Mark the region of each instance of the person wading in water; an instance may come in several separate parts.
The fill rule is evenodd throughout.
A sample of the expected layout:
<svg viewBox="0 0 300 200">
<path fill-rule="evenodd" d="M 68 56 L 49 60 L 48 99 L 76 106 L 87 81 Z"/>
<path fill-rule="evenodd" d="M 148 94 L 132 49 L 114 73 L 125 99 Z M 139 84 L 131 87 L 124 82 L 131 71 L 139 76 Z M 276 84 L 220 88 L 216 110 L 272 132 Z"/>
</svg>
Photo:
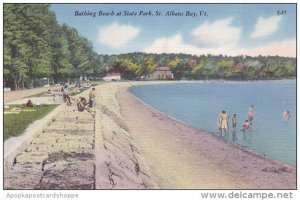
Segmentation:
<svg viewBox="0 0 300 200">
<path fill-rule="evenodd" d="M 228 114 L 224 111 L 222 111 L 222 114 L 221 112 L 219 120 L 220 124 L 220 130 L 222 135 L 228 131 Z"/>
</svg>

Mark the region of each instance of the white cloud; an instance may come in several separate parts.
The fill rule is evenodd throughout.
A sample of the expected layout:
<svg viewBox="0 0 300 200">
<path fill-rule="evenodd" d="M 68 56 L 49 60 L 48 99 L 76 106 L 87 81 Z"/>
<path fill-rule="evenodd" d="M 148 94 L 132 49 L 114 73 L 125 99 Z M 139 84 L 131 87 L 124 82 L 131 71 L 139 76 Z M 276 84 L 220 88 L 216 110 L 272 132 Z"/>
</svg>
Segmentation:
<svg viewBox="0 0 300 200">
<path fill-rule="evenodd" d="M 232 45 L 225 45 L 221 47 L 213 48 L 208 47 L 202 48 L 199 47 L 191 44 L 186 43 L 183 39 L 183 37 L 179 34 L 177 34 L 169 38 L 160 38 L 154 41 L 154 43 L 149 47 L 144 50 L 147 53 L 183 53 L 196 55 L 205 54 L 212 54 L 216 55 L 221 54 L 225 54 L 225 53 L 229 55 L 231 54 L 235 54 L 236 52 L 231 49 L 234 49 Z"/>
<path fill-rule="evenodd" d="M 265 55 L 265 56 L 269 55 L 274 56 L 278 55 L 279 56 L 292 57 L 296 57 L 296 39 L 290 39 L 286 40 L 270 43 L 269 44 L 251 48 L 247 49 L 241 50 L 241 54 L 252 56 Z"/>
<path fill-rule="evenodd" d="M 179 34 L 177 34 L 169 38 L 160 38 L 155 41 L 154 42 L 149 48 L 145 49 L 145 52 L 150 53 L 186 53 L 193 54 L 198 51 L 198 48 L 192 45 L 184 43 L 181 35 Z"/>
<path fill-rule="evenodd" d="M 296 39 L 288 39 L 265 44 L 257 45 L 253 47 L 243 48 L 238 44 L 241 36 L 242 30 L 240 27 L 233 27 L 232 24 L 233 18 L 228 18 L 208 23 L 210 22 L 205 22 L 201 25 L 193 30 L 191 34 L 192 37 L 185 40 L 181 34 L 176 34 L 170 37 L 157 38 L 148 48 L 143 50 L 147 53 L 183 53 L 196 55 L 207 54 L 217 55 L 221 54 L 231 56 L 243 55 L 256 56 L 260 55 L 267 56 L 277 56 L 296 57 Z M 263 35 L 270 34 L 277 29 L 280 18 L 276 17 L 265 19 L 260 18 L 257 23 L 257 29 L 260 29 L 262 32 L 253 33 L 255 37 L 263 37 Z M 268 26 L 265 28 L 262 26 L 264 25 Z"/>
<path fill-rule="evenodd" d="M 273 16 L 269 18 L 267 18 L 259 17 L 256 23 L 255 30 L 252 32 L 251 37 L 254 38 L 261 38 L 270 35 L 275 32 L 277 31 L 279 23 L 281 19 L 281 16 Z"/>
<path fill-rule="evenodd" d="M 202 24 L 198 27 L 193 30 L 192 32 L 193 40 L 196 44 L 209 47 L 212 46 L 220 46 L 236 44 L 240 38 L 241 33 L 243 29 L 236 27 L 232 26 L 233 18 L 226 18 L 228 19 L 223 19 L 215 21 L 211 23 L 207 21 Z"/>
<path fill-rule="evenodd" d="M 205 22 L 201 25 L 193 30 L 191 34 L 192 38 L 191 39 L 192 42 L 185 42 L 181 34 L 177 34 L 168 38 L 160 38 L 154 41 L 149 47 L 145 49 L 145 52 L 152 53 L 183 53 L 199 55 L 202 54 L 212 54 L 216 55 L 221 54 L 236 54 L 235 47 L 237 44 L 240 37 L 242 31 L 241 28 L 231 26 L 233 20 L 231 17 L 226 19 L 218 20 L 211 23 Z"/>
<path fill-rule="evenodd" d="M 144 52 L 149 53 L 183 53 L 195 55 L 208 54 L 217 55 L 221 54 L 231 56 L 241 55 L 241 54 L 245 55 L 254 56 L 263 55 L 267 56 L 269 55 L 273 56 L 280 55 L 278 56 L 296 57 L 296 39 L 291 39 L 278 42 L 275 42 L 260 46 L 256 46 L 252 48 L 245 48 L 243 49 L 231 44 L 218 47 L 200 47 L 186 43 L 183 38 L 179 33 L 169 38 L 160 38 L 154 41 L 152 45 L 145 49 Z"/>
<path fill-rule="evenodd" d="M 131 40 L 138 36 L 140 32 L 140 29 L 131 25 L 123 25 L 116 23 L 114 23 L 110 25 L 103 28 L 99 28 L 98 33 L 98 42 L 114 48 L 118 48 L 122 47 Z"/>
</svg>

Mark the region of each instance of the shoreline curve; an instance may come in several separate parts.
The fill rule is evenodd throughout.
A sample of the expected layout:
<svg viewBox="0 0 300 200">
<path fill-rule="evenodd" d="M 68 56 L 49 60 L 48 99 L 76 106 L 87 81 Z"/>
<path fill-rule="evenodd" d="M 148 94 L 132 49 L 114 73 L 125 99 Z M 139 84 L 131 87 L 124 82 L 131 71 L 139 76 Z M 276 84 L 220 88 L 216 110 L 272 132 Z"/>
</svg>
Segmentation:
<svg viewBox="0 0 300 200">
<path fill-rule="evenodd" d="M 199 129 L 167 115 L 157 110 L 144 102 L 129 91 L 129 87 L 148 84 L 160 84 L 159 82 L 153 83 L 146 83 L 132 82 L 129 84 L 124 84 L 119 86 L 117 97 L 121 108 L 121 112 L 134 138 L 144 154 L 143 155 L 151 170 L 154 176 L 160 184 L 160 188 L 172 189 L 176 188 L 201 189 L 296 189 L 296 169 L 290 165 L 274 159 L 264 157 L 254 152 L 233 144 L 203 130 Z M 175 143 L 170 141 L 166 142 L 166 135 L 168 139 L 175 136 L 181 144 L 178 146 L 185 148 L 185 154 L 196 159 L 193 161 L 186 161 L 191 168 L 190 172 L 180 172 L 189 174 L 192 171 L 193 173 L 199 169 L 207 170 L 195 176 L 204 180 L 198 180 L 190 177 L 182 177 L 177 179 L 183 179 L 183 181 L 175 181 L 175 183 L 170 183 L 169 177 L 176 176 L 176 173 L 170 173 L 168 178 L 168 173 L 157 163 L 169 156 L 172 157 L 172 162 L 178 163 L 180 161 L 174 152 L 183 150 L 170 147 L 165 149 L 164 145 L 169 144 L 173 145 Z M 149 138 L 152 138 L 150 142 L 155 143 L 152 137 L 159 137 L 150 130 L 147 136 L 141 134 L 141 128 L 135 126 L 138 123 L 145 127 L 154 121 L 157 126 L 154 130 L 165 136 L 160 138 L 162 146 L 148 146 Z M 174 171 L 179 168 L 168 162 L 166 166 L 170 168 L 174 167 Z M 182 130 L 176 132 L 173 126 L 177 126 Z M 222 179 L 223 183 L 219 184 L 217 180 L 213 178 Z M 154 150 L 160 151 L 160 155 L 152 152 Z M 164 130 L 159 132 L 158 128 Z M 212 174 L 216 172 L 217 176 Z M 136 122 L 132 123 L 133 119 Z"/>
<path fill-rule="evenodd" d="M 221 141 L 238 149 L 246 152 L 253 155 L 261 158 L 270 162 L 272 162 L 283 165 L 287 165 L 296 170 L 296 168 L 292 165 L 288 163 L 283 162 L 279 160 L 273 159 L 268 157 L 264 157 L 264 156 L 251 150 L 252 149 L 247 149 L 237 144 L 232 144 L 234 143 L 229 142 L 220 136 L 219 137 L 216 133 L 212 132 L 199 128 L 193 126 L 185 122 L 175 118 L 167 114 L 162 112 L 148 104 L 136 96 L 131 92 L 128 90 L 133 86 L 131 86 L 127 88 L 127 90 L 132 96 L 134 98 L 142 104 L 143 104 L 153 110 L 154 110 L 162 115 L 186 126 L 188 126 L 194 129 L 204 133 L 209 134 L 215 137 Z"/>
</svg>

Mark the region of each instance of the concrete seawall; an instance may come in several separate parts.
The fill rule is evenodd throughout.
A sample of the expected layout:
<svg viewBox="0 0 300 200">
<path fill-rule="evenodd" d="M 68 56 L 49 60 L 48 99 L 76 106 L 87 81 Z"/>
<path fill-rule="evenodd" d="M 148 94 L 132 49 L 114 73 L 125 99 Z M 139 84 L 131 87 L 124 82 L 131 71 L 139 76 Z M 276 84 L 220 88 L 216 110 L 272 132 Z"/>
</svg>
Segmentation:
<svg viewBox="0 0 300 200">
<path fill-rule="evenodd" d="M 41 121 L 29 127 L 24 135 L 5 142 L 5 158 L 4 189 L 296 189 L 296 170 L 291 166 L 255 155 L 233 146 L 207 133 L 170 118 L 140 101 L 128 92 L 128 88 L 134 85 L 170 83 L 168 82 L 116 82 L 114 83 L 106 83 L 96 86 L 96 104 L 92 113 L 76 111 L 76 106 L 61 105 Z M 88 90 L 79 96 L 87 97 Z"/>
</svg>

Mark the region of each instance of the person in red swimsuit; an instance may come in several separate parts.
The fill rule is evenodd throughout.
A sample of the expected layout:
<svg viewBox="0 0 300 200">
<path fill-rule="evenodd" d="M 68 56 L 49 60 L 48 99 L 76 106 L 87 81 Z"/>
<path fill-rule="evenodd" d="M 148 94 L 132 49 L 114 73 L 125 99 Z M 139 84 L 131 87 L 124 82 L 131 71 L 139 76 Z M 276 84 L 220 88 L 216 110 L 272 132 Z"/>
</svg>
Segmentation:
<svg viewBox="0 0 300 200">
<path fill-rule="evenodd" d="M 243 126 L 243 131 L 247 132 L 250 128 L 250 124 L 248 120 L 246 120 Z"/>
</svg>

